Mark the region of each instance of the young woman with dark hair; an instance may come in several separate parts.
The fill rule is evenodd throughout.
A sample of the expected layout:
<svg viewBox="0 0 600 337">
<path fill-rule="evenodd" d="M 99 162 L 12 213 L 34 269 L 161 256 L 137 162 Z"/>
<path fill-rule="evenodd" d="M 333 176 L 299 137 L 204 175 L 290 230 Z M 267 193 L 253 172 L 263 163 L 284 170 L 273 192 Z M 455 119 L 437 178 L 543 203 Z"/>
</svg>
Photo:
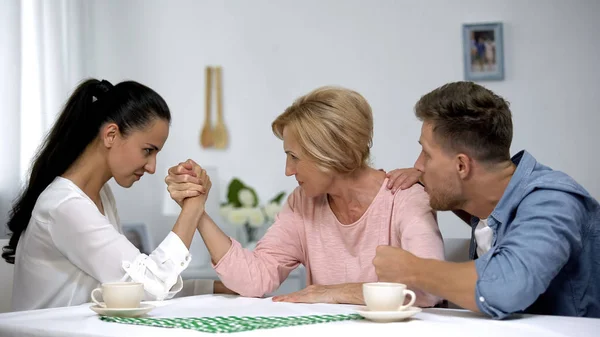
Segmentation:
<svg viewBox="0 0 600 337">
<path fill-rule="evenodd" d="M 24 310 L 75 305 L 89 302 L 90 292 L 101 283 L 115 281 L 143 282 L 147 299 L 167 299 L 174 296 L 213 292 L 213 281 L 196 280 L 183 282 L 180 275 L 190 262 L 189 248 L 198 222 L 203 213 L 210 181 L 204 170 L 198 168 L 194 174 L 206 183 L 206 189 L 199 188 L 184 202 L 180 216 L 165 239 L 149 256 L 142 253 L 123 236 L 113 195 L 107 182 L 112 178 L 122 187 L 129 188 L 146 173 L 154 174 L 156 167 L 156 159 L 168 136 L 171 117 L 169 109 L 162 97 L 150 88 L 133 81 L 122 82 L 114 86 L 107 81 L 89 79 L 80 84 L 72 94 L 34 159 L 28 181 L 10 213 L 8 228 L 13 232 L 8 245 L 4 247 L 2 257 L 9 263 L 15 263 L 13 302 L 13 310 Z"/>
</svg>

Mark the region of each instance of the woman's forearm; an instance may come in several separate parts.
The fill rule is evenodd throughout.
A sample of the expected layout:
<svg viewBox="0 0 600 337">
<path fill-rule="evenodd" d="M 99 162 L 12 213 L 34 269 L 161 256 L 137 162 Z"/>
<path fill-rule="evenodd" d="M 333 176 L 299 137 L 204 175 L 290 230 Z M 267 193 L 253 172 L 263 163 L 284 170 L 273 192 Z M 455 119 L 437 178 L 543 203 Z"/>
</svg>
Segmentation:
<svg viewBox="0 0 600 337">
<path fill-rule="evenodd" d="M 195 232 L 195 228 L 194 224 L 196 224 L 201 221 L 204 213 L 204 207 L 198 207 L 195 203 L 191 203 L 184 206 L 172 230 L 181 240 L 189 250 Z"/>
<path fill-rule="evenodd" d="M 206 212 L 205 212 L 198 222 L 197 229 L 201 236 L 210 254 L 212 263 L 216 265 L 229 250 L 232 244 L 231 240 L 218 226 Z"/>
</svg>

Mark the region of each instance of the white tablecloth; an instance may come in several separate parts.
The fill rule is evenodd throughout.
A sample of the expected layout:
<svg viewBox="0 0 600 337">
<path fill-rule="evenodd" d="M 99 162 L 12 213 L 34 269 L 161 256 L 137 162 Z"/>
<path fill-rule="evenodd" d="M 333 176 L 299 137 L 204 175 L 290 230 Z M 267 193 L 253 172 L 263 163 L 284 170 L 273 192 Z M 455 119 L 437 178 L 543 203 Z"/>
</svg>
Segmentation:
<svg viewBox="0 0 600 337">
<path fill-rule="evenodd" d="M 418 336 L 459 337 L 478 336 L 493 337 L 520 336 L 537 337 L 572 336 L 600 336 L 600 319 L 529 315 L 502 321 L 495 321 L 467 311 L 446 309 L 427 309 L 407 321 L 391 323 L 376 323 L 365 320 L 338 322 L 235 333 L 230 336 L 342 336 L 357 333 L 361 336 Z M 0 337 L 20 336 L 122 336 L 126 337 L 141 336 L 187 336 L 214 335 L 190 330 L 160 328 L 103 322 L 90 308 L 91 303 L 80 306 L 0 314 Z M 149 313 L 149 317 L 188 317 L 237 315 L 238 316 L 278 316 L 353 313 L 355 306 L 345 305 L 276 303 L 269 298 L 263 299 L 244 298 L 235 296 L 203 295 L 155 303 L 159 306 Z"/>
</svg>

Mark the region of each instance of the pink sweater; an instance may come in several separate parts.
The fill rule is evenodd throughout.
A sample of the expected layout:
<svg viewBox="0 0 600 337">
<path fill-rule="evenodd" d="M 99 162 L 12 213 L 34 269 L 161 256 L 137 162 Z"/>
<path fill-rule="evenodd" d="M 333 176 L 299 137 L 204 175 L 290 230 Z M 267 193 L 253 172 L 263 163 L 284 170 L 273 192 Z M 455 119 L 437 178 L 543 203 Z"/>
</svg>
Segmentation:
<svg viewBox="0 0 600 337">
<path fill-rule="evenodd" d="M 332 211 L 325 195 L 314 198 L 307 198 L 299 187 L 291 194 L 275 221 L 253 251 L 249 251 L 241 247 L 240 243 L 233 239 L 231 248 L 214 267 L 225 286 L 243 296 L 260 297 L 275 290 L 301 262 L 307 269 L 307 284 L 328 285 L 346 283 L 373 282 L 378 280 L 373 263 L 377 245 L 389 245 L 402 248 L 420 257 L 444 260 L 443 242 L 434 213 L 430 208 L 428 196 L 420 185 L 393 194 L 386 188 L 387 178 L 369 207 L 360 219 L 352 224 L 342 225 Z M 434 306 L 440 299 L 416 290 L 418 306 Z"/>
</svg>

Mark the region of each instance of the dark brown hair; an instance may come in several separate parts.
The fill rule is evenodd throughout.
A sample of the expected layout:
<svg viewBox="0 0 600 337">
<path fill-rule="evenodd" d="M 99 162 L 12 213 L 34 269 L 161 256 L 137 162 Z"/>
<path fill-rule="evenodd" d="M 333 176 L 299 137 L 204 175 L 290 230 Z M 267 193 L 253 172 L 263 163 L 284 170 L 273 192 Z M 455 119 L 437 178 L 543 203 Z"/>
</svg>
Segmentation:
<svg viewBox="0 0 600 337">
<path fill-rule="evenodd" d="M 495 163 L 510 160 L 510 148 L 513 134 L 512 117 L 508 102 L 488 89 L 472 82 L 452 82 L 444 85 L 423 96 L 415 105 L 415 113 L 418 119 L 432 124 L 435 138 L 445 150 L 455 153 L 463 152 L 482 162 Z"/>
</svg>

